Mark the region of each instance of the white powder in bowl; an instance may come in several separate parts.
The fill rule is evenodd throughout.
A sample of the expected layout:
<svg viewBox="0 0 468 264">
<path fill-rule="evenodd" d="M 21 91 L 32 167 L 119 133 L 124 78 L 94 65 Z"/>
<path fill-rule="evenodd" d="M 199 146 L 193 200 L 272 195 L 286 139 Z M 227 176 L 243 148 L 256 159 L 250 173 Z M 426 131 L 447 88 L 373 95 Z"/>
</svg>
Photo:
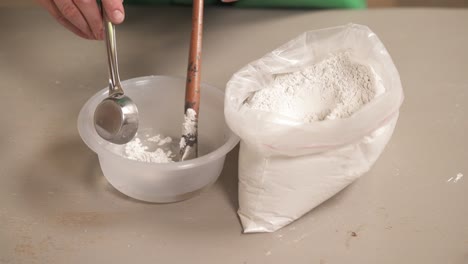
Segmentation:
<svg viewBox="0 0 468 264">
<path fill-rule="evenodd" d="M 179 144 L 170 137 L 164 137 L 159 134 L 151 137 L 147 133 L 144 138 L 137 134 L 134 139 L 125 145 L 122 154 L 125 158 L 151 163 L 171 163 L 179 160 L 178 152 L 180 148 L 186 147 L 187 138 L 189 140 L 195 136 L 197 127 L 196 118 L 196 113 L 194 109 L 188 108 L 185 116 L 183 126 L 183 135 L 188 138 L 182 137 Z"/>
<path fill-rule="evenodd" d="M 306 122 L 312 122 L 330 119 L 345 118 L 350 116 L 375 97 L 376 93 L 373 74 L 370 68 L 351 60 L 349 52 L 341 52 L 335 54 L 319 63 L 305 68 L 300 71 L 291 73 L 276 75 L 271 87 L 260 90 L 254 93 L 246 103 L 247 106 L 254 109 L 277 113 Z"/>
<path fill-rule="evenodd" d="M 123 156 L 129 159 L 147 162 L 152 163 L 169 163 L 174 162 L 176 156 L 173 151 L 173 141 L 171 137 L 167 137 L 163 138 L 160 134 L 146 139 L 142 141 L 137 135 L 133 140 L 126 144 L 124 149 Z"/>
</svg>

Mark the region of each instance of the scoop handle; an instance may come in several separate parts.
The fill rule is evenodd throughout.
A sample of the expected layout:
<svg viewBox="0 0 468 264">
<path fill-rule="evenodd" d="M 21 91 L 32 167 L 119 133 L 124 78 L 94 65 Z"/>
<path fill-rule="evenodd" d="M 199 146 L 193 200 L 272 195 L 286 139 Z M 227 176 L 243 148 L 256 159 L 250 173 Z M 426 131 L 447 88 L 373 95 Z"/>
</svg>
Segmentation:
<svg viewBox="0 0 468 264">
<path fill-rule="evenodd" d="M 115 96 L 119 96 L 124 94 L 120 81 L 119 73 L 118 68 L 117 49 L 116 44 L 115 25 L 111 22 L 109 20 L 105 11 L 104 10 L 103 6 L 101 6 L 101 12 L 103 20 L 105 33 L 105 38 L 107 53 L 108 62 L 109 80 L 109 96 L 113 97 Z"/>
</svg>

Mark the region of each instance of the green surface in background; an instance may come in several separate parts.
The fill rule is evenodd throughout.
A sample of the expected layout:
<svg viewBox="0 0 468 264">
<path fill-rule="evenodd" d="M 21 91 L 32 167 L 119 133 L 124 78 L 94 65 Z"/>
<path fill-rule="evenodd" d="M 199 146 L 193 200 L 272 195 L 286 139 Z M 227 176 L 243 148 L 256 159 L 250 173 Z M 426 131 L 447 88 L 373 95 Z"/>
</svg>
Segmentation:
<svg viewBox="0 0 468 264">
<path fill-rule="evenodd" d="M 242 7 L 274 7 L 297 8 L 366 8 L 366 0 L 239 0 L 239 1 L 231 5 Z M 127 4 L 175 4 L 188 5 L 192 4 L 193 0 L 125 0 L 124 3 Z M 221 2 L 218 0 L 205 0 L 205 4 L 217 4 Z"/>
</svg>

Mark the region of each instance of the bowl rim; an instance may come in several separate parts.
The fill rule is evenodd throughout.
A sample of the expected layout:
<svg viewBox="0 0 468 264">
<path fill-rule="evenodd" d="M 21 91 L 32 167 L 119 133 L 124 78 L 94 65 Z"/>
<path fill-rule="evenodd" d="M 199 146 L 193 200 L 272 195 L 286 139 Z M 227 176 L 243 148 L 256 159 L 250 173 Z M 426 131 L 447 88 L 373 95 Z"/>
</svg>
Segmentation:
<svg viewBox="0 0 468 264">
<path fill-rule="evenodd" d="M 88 99 L 82 107 L 78 115 L 77 124 L 79 134 L 83 142 L 93 151 L 99 156 L 102 155 L 109 155 L 118 159 L 124 160 L 127 162 L 144 166 L 157 167 L 162 170 L 187 169 L 204 165 L 225 156 L 239 143 L 240 139 L 227 125 L 225 121 L 225 128 L 229 132 L 227 141 L 217 149 L 202 156 L 190 160 L 173 162 L 171 163 L 153 163 L 142 161 L 129 159 L 101 146 L 101 144 L 96 141 L 94 135 L 84 138 L 84 127 L 82 124 L 86 124 L 85 117 L 85 112 L 89 109 L 89 105 L 98 97 L 107 92 L 108 88 L 107 87 L 100 90 Z M 153 79 L 168 79 L 185 80 L 185 78 L 178 76 L 156 75 L 151 75 L 149 76 L 145 76 L 133 78 L 122 81 L 122 85 L 129 83 L 135 83 L 143 81 L 147 81 Z M 202 82 L 201 85 L 205 87 L 209 87 L 221 98 L 224 106 L 224 91 L 212 85 Z"/>
</svg>

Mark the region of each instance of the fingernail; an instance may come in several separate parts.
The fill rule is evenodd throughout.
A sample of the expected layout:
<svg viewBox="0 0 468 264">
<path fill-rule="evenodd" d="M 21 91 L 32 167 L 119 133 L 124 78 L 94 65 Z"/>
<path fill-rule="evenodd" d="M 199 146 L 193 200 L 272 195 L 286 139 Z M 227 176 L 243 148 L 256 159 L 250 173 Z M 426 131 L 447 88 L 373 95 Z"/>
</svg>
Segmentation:
<svg viewBox="0 0 468 264">
<path fill-rule="evenodd" d="M 118 23 L 122 22 L 124 18 L 124 14 L 119 10 L 115 10 L 113 13 L 113 17 L 116 23 Z"/>
</svg>

